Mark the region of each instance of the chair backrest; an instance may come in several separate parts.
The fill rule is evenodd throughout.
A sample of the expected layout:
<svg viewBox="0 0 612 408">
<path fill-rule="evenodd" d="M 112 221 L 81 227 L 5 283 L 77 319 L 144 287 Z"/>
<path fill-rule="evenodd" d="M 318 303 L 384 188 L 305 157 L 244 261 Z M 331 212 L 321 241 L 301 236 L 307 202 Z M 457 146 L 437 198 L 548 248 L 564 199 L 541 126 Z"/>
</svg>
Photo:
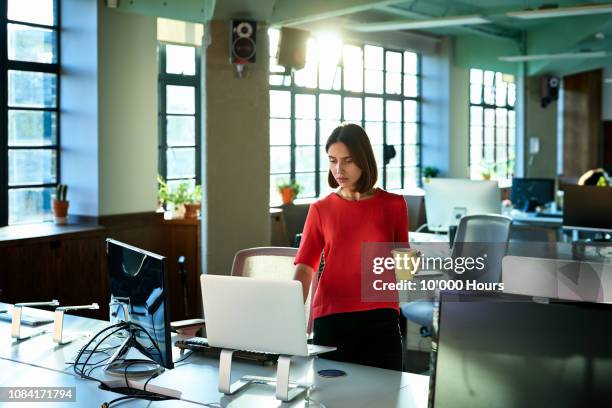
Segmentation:
<svg viewBox="0 0 612 408">
<path fill-rule="evenodd" d="M 530 257 L 548 258 L 555 259 L 557 256 L 557 232 L 555 229 L 536 226 L 517 224 L 513 224 L 510 230 L 508 253 L 510 255 Z"/>
<path fill-rule="evenodd" d="M 501 281 L 502 260 L 507 250 L 510 228 L 512 221 L 509 217 L 491 214 L 477 214 L 462 217 L 457 228 L 452 253 L 452 258 L 465 257 L 477 258 L 486 255 L 485 267 L 481 270 L 473 270 L 458 276 L 459 279 L 473 279 L 479 282 L 488 283 L 497 283 Z"/>
<path fill-rule="evenodd" d="M 295 268 L 293 263 L 298 250 L 297 248 L 283 247 L 257 247 L 238 251 L 235 255 L 231 271 L 231 275 L 257 278 L 287 280 L 293 279 Z M 304 305 L 305 309 L 306 320 L 308 323 L 308 333 L 310 333 L 311 325 L 310 313 L 313 294 L 313 286 L 315 291 L 319 279 L 314 279 L 318 276 L 315 270 L 308 297 Z"/>
</svg>

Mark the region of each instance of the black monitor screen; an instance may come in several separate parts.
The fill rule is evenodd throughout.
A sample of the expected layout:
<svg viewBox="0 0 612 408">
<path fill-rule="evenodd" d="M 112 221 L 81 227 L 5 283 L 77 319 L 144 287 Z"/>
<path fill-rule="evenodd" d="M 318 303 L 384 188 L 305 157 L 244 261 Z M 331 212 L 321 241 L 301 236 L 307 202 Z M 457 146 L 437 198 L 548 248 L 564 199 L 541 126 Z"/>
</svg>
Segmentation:
<svg viewBox="0 0 612 408">
<path fill-rule="evenodd" d="M 143 327 L 157 344 L 156 348 L 147 334 L 137 330 L 133 332 L 136 338 L 138 349 L 154 361 L 164 367 L 172 369 L 172 348 L 170 338 L 169 312 L 166 292 L 167 284 L 165 273 L 165 258 L 161 256 L 146 251 L 111 239 L 107 239 L 108 274 L 111 298 L 128 298 L 124 303 L 129 303 L 129 320 Z"/>
<path fill-rule="evenodd" d="M 569 228 L 574 228 L 588 230 L 593 230 L 612 231 L 612 187 L 582 186 L 571 185 L 565 187 L 564 200 L 563 225 Z"/>
<path fill-rule="evenodd" d="M 612 407 L 612 305 L 583 302 L 569 302 L 561 301 L 537 302 L 526 296 L 486 293 L 441 292 L 438 312 L 438 322 L 434 335 L 437 352 L 431 354 L 434 369 L 430 378 L 430 407 L 441 408 L 469 407 L 474 408 L 508 408 L 551 407 L 560 408 L 598 406 Z"/>
<path fill-rule="evenodd" d="M 538 178 L 514 178 L 512 182 L 511 198 L 514 208 L 521 209 L 525 209 L 529 207 L 531 203 L 538 206 L 546 204 L 555 200 L 555 183 L 554 179 Z"/>
</svg>

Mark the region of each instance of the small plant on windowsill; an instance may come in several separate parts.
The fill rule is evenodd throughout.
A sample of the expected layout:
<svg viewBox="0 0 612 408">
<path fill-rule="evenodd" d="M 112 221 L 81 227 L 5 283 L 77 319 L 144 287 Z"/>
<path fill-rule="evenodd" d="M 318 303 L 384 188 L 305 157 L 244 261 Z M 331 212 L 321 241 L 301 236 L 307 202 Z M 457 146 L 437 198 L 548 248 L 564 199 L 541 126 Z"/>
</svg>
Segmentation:
<svg viewBox="0 0 612 408">
<path fill-rule="evenodd" d="M 173 213 L 173 217 L 178 215 L 178 218 L 196 219 L 198 215 L 198 212 L 201 207 L 202 188 L 199 184 L 192 188 L 188 182 L 181 182 L 175 189 L 171 189 L 160 175 L 157 179 L 159 185 L 158 192 L 158 205 L 162 208 Z"/>
<path fill-rule="evenodd" d="M 69 201 L 66 200 L 67 194 L 67 185 L 63 184 L 58 184 L 56 188 L 56 192 L 55 197 L 52 201 L 53 215 L 55 224 L 62 225 L 67 224 L 67 213 L 69 205 Z"/>
<path fill-rule="evenodd" d="M 293 201 L 299 194 L 303 187 L 296 181 L 291 182 L 283 181 L 277 184 L 277 189 L 281 196 L 283 204 L 291 204 Z"/>
<path fill-rule="evenodd" d="M 423 178 L 423 182 L 425 183 L 429 183 L 431 178 L 433 178 L 437 177 L 439 173 L 439 169 L 437 167 L 431 166 L 427 166 L 423 168 L 423 174 L 422 172 Z"/>
</svg>

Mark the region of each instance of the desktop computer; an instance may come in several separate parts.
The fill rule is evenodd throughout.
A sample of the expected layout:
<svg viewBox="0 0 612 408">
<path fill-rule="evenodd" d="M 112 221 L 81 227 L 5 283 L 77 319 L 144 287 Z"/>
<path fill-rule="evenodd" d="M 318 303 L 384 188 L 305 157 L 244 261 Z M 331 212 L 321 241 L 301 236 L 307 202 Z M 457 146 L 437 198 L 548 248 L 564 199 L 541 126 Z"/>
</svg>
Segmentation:
<svg viewBox="0 0 612 408">
<path fill-rule="evenodd" d="M 546 178 L 513 178 L 511 193 L 511 200 L 514 208 L 527 212 L 531 212 L 535 211 L 536 207 L 545 205 L 555 200 L 555 180 Z"/>
<path fill-rule="evenodd" d="M 466 215 L 481 214 L 499 214 L 501 209 L 501 195 L 496 181 L 480 181 L 464 179 L 434 178 L 424 185 L 427 226 L 430 231 L 437 232 L 447 232 L 450 225 L 457 225 L 460 218 Z"/>
<path fill-rule="evenodd" d="M 122 299 L 127 309 L 124 317 L 129 326 L 129 334 L 124 346 L 116 353 L 115 358 L 127 353 L 129 347 L 134 347 L 144 355 L 162 367 L 173 369 L 172 352 L 172 346 L 170 338 L 170 317 L 168 295 L 165 257 L 140 249 L 112 239 L 107 239 L 108 279 L 111 299 Z"/>
<path fill-rule="evenodd" d="M 612 375 L 612 304 L 563 301 L 526 296 L 480 292 L 441 292 L 434 314 L 434 333 L 430 383 L 429 408 L 465 407 L 476 408 L 503 408 L 612 406 L 610 382 Z"/>
</svg>

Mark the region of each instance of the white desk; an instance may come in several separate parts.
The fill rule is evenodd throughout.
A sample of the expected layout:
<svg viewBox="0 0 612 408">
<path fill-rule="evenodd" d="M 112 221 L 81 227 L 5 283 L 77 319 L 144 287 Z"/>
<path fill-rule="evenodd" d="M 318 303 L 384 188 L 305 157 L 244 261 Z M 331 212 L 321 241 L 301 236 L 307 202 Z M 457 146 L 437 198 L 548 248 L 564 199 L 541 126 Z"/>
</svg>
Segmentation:
<svg viewBox="0 0 612 408">
<path fill-rule="evenodd" d="M 338 407 L 375 408 L 391 407 L 406 408 L 427 406 L 428 377 L 424 376 L 345 363 L 340 363 L 319 358 L 294 358 L 292 364 L 291 381 L 314 383 L 314 388 L 310 395 L 312 399 L 321 402 L 330 408 Z M 99 390 L 96 382 L 82 379 L 75 375 L 67 361 L 72 361 L 78 349 L 85 344 L 86 338 L 64 346 L 58 346 L 53 342 L 51 333 L 18 342 L 10 340 L 10 323 L 0 322 L 0 386 L 76 386 L 77 403 L 14 403 L 15 407 L 34 406 L 66 407 L 99 406 L 102 402 L 117 398 L 120 394 Z M 274 386 L 261 384 L 252 385 L 235 395 L 226 396 L 218 392 L 218 360 L 204 357 L 196 353 L 154 379 L 149 384 L 180 390 L 182 394 L 182 401 L 154 402 L 153 407 L 176 406 L 180 407 L 206 403 L 217 403 L 224 407 L 304 407 L 307 403 L 301 398 L 290 404 L 282 403 L 274 397 Z M 237 378 L 246 375 L 275 376 L 276 366 L 263 366 L 235 361 L 233 365 L 233 377 Z M 69 331 L 99 330 L 106 326 L 106 322 L 66 315 L 65 326 Z M 316 371 L 326 368 L 340 368 L 349 374 L 344 377 L 328 379 L 317 376 Z M 129 400 L 123 406 L 145 407 L 149 406 L 149 401 Z M 92 375 L 97 378 L 118 379 L 104 373 L 98 368 Z M 179 348 L 174 348 L 174 361 L 181 358 Z"/>
</svg>

